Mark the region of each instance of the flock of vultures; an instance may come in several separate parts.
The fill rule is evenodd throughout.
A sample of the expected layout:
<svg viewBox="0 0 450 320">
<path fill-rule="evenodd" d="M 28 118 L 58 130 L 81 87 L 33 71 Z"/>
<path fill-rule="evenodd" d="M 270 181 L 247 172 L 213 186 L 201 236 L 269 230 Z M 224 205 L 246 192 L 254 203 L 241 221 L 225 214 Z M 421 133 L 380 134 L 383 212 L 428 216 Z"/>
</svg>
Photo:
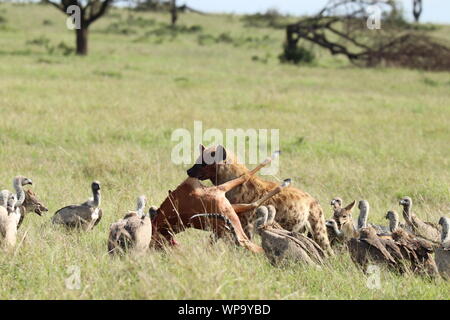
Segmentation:
<svg viewBox="0 0 450 320">
<path fill-rule="evenodd" d="M 110 255 L 124 255 L 130 252 L 144 255 L 151 247 L 162 251 L 169 246 L 179 246 L 174 235 L 189 227 L 211 231 L 211 244 L 221 238 L 256 253 L 264 253 L 273 265 L 281 265 L 290 261 L 311 265 L 326 266 L 328 257 L 349 252 L 353 261 L 365 272 L 370 264 L 382 265 L 394 272 L 413 274 L 432 278 L 440 276 L 450 279 L 450 217 L 441 217 L 437 223 L 423 221 L 413 209 L 413 203 L 411 197 L 403 197 L 400 201 L 404 222 L 400 221 L 399 214 L 394 210 L 388 210 L 385 216 L 387 220 L 386 226 L 368 222 L 369 202 L 364 199 L 358 202 L 359 216 L 355 221 L 352 215 L 356 200 L 345 206 L 341 198 L 336 197 L 331 201 L 332 217 L 325 221 L 324 213 L 317 200 L 307 193 L 290 185 L 290 178 L 278 183 L 265 180 L 255 175 L 262 168 L 270 163 L 280 152 L 275 153 L 251 170 L 238 163 L 237 158 L 220 145 L 206 148 L 201 144 L 199 157 L 194 166 L 187 171 L 188 177 L 169 194 L 159 207 L 152 206 L 146 211 L 146 196 L 138 196 L 136 209 L 126 213 L 124 217 L 111 225 L 106 247 Z M 48 210 L 29 187 L 33 180 L 19 175 L 13 181 L 14 192 L 3 190 L 0 194 L 0 221 L 1 245 L 6 251 L 16 245 L 17 232 L 28 212 L 34 212 L 39 215 Z M 101 207 L 101 184 L 95 180 L 91 186 L 93 196 L 83 203 L 64 207 L 56 211 L 52 218 L 52 223 L 77 232 L 86 232 L 93 229 L 101 220 L 103 213 Z M 253 242 L 254 234 L 260 234 L 261 246 Z M 201 180 L 211 180 L 212 186 L 202 185 Z"/>
</svg>

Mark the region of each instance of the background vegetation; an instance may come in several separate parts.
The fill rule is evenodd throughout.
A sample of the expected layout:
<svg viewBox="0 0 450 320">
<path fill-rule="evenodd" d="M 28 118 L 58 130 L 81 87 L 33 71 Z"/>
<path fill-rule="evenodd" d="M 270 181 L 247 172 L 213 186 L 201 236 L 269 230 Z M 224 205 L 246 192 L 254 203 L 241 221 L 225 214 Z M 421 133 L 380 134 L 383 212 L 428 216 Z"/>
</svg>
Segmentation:
<svg viewBox="0 0 450 320">
<path fill-rule="evenodd" d="M 277 178 L 292 177 L 294 185 L 307 191 L 319 199 L 328 217 L 332 214 L 327 203 L 336 195 L 347 201 L 366 198 L 372 206 L 370 221 L 386 224 L 382 217 L 389 208 L 398 209 L 398 198 L 409 194 L 415 201 L 414 211 L 428 221 L 450 213 L 450 126 L 450 74 L 422 72 L 402 69 L 358 69 L 319 50 L 313 50 L 317 61 L 313 65 L 297 67 L 278 63 L 285 32 L 281 29 L 249 26 L 248 19 L 234 15 L 213 15 L 183 14 L 175 30 L 168 27 L 168 14 L 132 12 L 114 9 L 91 27 L 89 57 L 78 57 L 73 54 L 74 33 L 65 28 L 65 17 L 51 6 L 0 4 L 0 103 L 2 122 L 0 129 L 0 187 L 10 189 L 13 176 L 20 174 L 33 178 L 33 188 L 51 210 L 44 218 L 31 214 L 19 231 L 19 240 L 26 236 L 13 254 L 0 253 L 0 299 L 53 299 L 57 298 L 108 299 L 304 299 L 448 299 L 450 282 L 382 273 L 381 290 L 367 289 L 365 276 L 353 265 L 347 254 L 336 256 L 322 270 L 296 265 L 284 269 L 272 267 L 264 256 L 258 256 L 223 243 L 210 247 L 208 233 L 192 230 L 179 235 L 180 248 L 167 252 L 151 252 L 147 256 L 112 259 L 105 253 L 109 224 L 133 208 L 137 195 L 146 194 L 152 204 L 159 205 L 168 192 L 186 177 L 185 168 L 171 164 L 171 132 L 178 127 L 192 129 L 194 120 L 202 120 L 204 128 L 279 128 L 282 150 L 281 171 Z M 71 234 L 50 225 L 52 213 L 64 205 L 82 202 L 90 195 L 89 186 L 95 178 L 102 182 L 104 218 L 94 231 L 86 234 Z M 82 285 L 80 290 L 66 290 L 64 279 L 70 265 L 80 266 Z M 433 34 L 449 41 L 450 26 L 438 26 Z"/>
</svg>

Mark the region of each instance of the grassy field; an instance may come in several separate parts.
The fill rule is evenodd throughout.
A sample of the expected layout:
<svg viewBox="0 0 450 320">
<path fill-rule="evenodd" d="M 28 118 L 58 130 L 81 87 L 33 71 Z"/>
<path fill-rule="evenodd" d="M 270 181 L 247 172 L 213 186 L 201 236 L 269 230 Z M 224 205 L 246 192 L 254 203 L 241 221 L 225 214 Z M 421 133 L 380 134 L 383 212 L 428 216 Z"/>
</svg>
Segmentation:
<svg viewBox="0 0 450 320">
<path fill-rule="evenodd" d="M 382 272 L 381 289 L 368 289 L 365 276 L 354 266 L 347 254 L 335 256 L 323 270 L 296 265 L 286 268 L 273 268 L 267 259 L 221 242 L 214 246 L 208 245 L 208 233 L 192 230 L 179 235 L 180 248 L 167 252 L 151 252 L 145 257 L 110 258 L 105 251 L 109 225 L 133 207 L 137 196 L 145 193 L 152 204 L 160 205 L 167 193 L 186 177 L 185 167 L 175 165 L 170 161 L 172 131 L 178 128 L 193 129 L 193 120 L 202 120 L 204 128 L 279 128 L 282 151 L 281 171 L 276 178 L 291 177 L 296 185 L 318 198 L 328 217 L 332 214 L 328 204 L 334 196 L 341 196 L 347 202 L 364 198 L 372 205 L 370 221 L 386 224 L 383 217 L 388 208 L 398 209 L 398 198 L 408 194 L 415 202 L 415 211 L 426 220 L 434 221 L 450 212 L 450 74 L 396 69 L 359 69 L 316 49 L 318 61 L 314 66 L 300 67 L 279 64 L 277 59 L 284 36 L 284 30 L 246 27 L 240 16 L 182 14 L 178 34 L 172 34 L 162 25 L 170 19 L 167 15 L 114 10 L 91 26 L 90 55 L 82 58 L 68 54 L 74 45 L 74 33 L 65 28 L 65 16 L 53 8 L 45 6 L 0 4 L 0 68 L 0 107 L 2 118 L 0 130 L 0 189 L 11 188 L 12 178 L 18 174 L 33 178 L 35 191 L 51 210 L 42 218 L 31 213 L 19 231 L 19 242 L 28 231 L 25 241 L 12 253 L 0 253 L 1 299 L 351 299 L 449 299 L 450 282 Z M 95 179 L 102 182 L 104 218 L 95 230 L 85 234 L 70 234 L 52 226 L 50 220 L 53 213 L 62 206 L 83 201 L 90 195 L 90 183 Z M 81 290 L 66 289 L 67 268 L 73 265 L 81 268 Z M 442 26 L 434 32 L 443 39 L 450 34 L 450 26 Z"/>
</svg>

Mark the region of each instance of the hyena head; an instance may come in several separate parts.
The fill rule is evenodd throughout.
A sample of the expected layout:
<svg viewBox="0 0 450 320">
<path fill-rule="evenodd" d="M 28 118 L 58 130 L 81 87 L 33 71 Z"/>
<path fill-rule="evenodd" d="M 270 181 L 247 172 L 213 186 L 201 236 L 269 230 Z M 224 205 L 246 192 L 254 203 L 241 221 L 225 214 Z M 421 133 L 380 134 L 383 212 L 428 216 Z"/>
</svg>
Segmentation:
<svg viewBox="0 0 450 320">
<path fill-rule="evenodd" d="M 333 218 L 336 222 L 338 226 L 338 227 L 341 231 L 343 227 L 352 225 L 353 227 L 352 210 L 355 206 L 356 200 L 355 200 L 349 204 L 345 207 L 340 207 L 335 209 L 334 211 Z"/>
<path fill-rule="evenodd" d="M 221 145 L 214 146 L 207 148 L 201 144 L 200 144 L 199 148 L 200 154 L 195 163 L 191 168 L 186 171 L 189 177 L 197 178 L 200 180 L 209 180 L 214 181 L 217 174 L 218 166 L 224 165 L 227 158 L 227 153 L 224 147 Z"/>
<path fill-rule="evenodd" d="M 29 190 L 27 190 L 25 194 L 25 201 L 24 199 L 23 206 L 25 207 L 26 211 L 30 212 L 32 211 L 41 216 L 43 212 L 47 212 L 48 208 L 43 205 L 37 197 L 37 196 L 33 191 Z"/>
</svg>

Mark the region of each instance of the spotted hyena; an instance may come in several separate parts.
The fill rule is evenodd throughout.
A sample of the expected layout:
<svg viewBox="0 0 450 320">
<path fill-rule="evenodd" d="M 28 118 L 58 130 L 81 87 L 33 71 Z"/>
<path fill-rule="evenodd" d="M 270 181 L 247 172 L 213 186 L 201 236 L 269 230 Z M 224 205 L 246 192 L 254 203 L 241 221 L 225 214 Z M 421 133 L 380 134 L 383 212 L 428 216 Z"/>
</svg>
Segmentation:
<svg viewBox="0 0 450 320">
<path fill-rule="evenodd" d="M 314 240 L 329 254 L 333 254 L 329 241 L 325 224 L 325 220 L 323 211 L 318 201 L 307 193 L 297 188 L 292 187 L 288 187 L 283 189 L 280 193 L 268 200 L 267 203 L 275 206 L 277 212 L 276 220 L 285 230 L 300 232 L 310 232 Z M 210 180 L 213 184 L 218 185 L 241 176 L 249 174 L 249 169 L 244 165 L 237 163 L 237 157 L 220 145 L 207 148 L 200 144 L 200 158 L 196 160 L 196 164 L 187 171 L 188 176 L 204 180 Z M 269 191 L 276 187 L 277 183 L 264 180 L 256 176 L 251 176 L 247 182 L 228 192 L 226 196 L 232 204 L 239 203 L 250 203 L 260 198 Z M 255 212 L 238 215 L 242 225 L 250 234 L 252 231 L 252 224 Z M 209 161 L 205 162 L 204 159 L 214 159 L 214 161 Z"/>
</svg>

